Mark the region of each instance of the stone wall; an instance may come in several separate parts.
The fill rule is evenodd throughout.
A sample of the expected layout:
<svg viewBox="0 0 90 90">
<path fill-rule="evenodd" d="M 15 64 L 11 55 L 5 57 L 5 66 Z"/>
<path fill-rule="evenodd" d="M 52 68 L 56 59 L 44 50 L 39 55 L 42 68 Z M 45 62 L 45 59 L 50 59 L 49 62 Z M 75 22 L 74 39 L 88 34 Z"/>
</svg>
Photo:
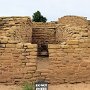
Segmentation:
<svg viewBox="0 0 90 90">
<path fill-rule="evenodd" d="M 89 23 L 87 23 L 86 19 L 79 17 L 65 17 L 57 22 L 45 23 L 39 23 L 31 22 L 30 18 L 26 17 L 2 17 L 0 20 L 1 20 L 0 25 L 0 83 L 7 84 L 21 84 L 27 81 L 31 83 L 36 81 L 39 80 L 44 80 L 51 84 L 69 83 L 86 82 L 90 82 L 90 27 Z M 48 43 L 48 45 L 49 57 L 42 58 L 37 56 L 37 44 L 43 42 Z M 31 42 L 33 43 L 35 44 L 31 44 Z M 77 23 L 78 20 L 78 25 Z"/>
<path fill-rule="evenodd" d="M 0 40 L 0 83 L 5 84 L 20 84 L 18 85 L 22 84 L 26 82 L 33 83 L 38 80 L 45 80 L 49 82 L 49 71 L 51 71 L 47 68 L 41 69 L 43 68 L 39 69 L 38 70 L 38 66 L 40 66 L 40 63 L 38 63 L 37 52 L 37 46 L 36 44 L 26 43 L 20 42 L 20 43 L 16 41 L 10 42 L 12 41 L 10 41 L 4 37 L 3 40 L 1 37 Z"/>
<path fill-rule="evenodd" d="M 11 44 L 8 40 L 8 42 L 2 42 L 0 38 L 1 43 L 0 44 L 0 83 L 9 84 L 18 84 L 26 82 L 24 81 L 28 81 L 32 82 L 34 81 L 33 79 L 33 75 L 35 72 L 37 68 L 36 62 L 37 52 L 37 45 L 33 44 L 33 45 L 30 43 L 18 43 L 15 41 L 14 40 Z"/>
<path fill-rule="evenodd" d="M 0 17 L 0 36 L 5 36 L 13 40 L 16 40 L 22 42 L 31 42 L 32 30 L 32 26 L 31 19 L 28 17 Z"/>
<path fill-rule="evenodd" d="M 88 38 L 89 27 L 88 22 L 84 17 L 74 16 L 65 16 L 61 18 L 60 17 L 57 25 L 56 33 L 57 41 L 57 43 L 64 42 L 68 40 L 72 40 L 77 39 L 75 40 L 79 39 L 77 40 Z"/>
<path fill-rule="evenodd" d="M 32 43 L 36 43 L 34 44 L 39 43 L 55 43 L 56 41 L 56 24 L 54 22 L 50 23 L 44 23 L 40 22 L 36 23 L 34 21 L 33 25 L 32 34 Z"/>
<path fill-rule="evenodd" d="M 88 22 L 87 19 L 87 18 L 79 16 L 66 16 L 62 17 L 58 19 L 58 23 L 64 24 L 64 25 L 77 26 L 86 26 Z"/>
<path fill-rule="evenodd" d="M 89 40 L 90 38 L 90 20 L 88 20 L 89 25 L 88 30 Z"/>
<path fill-rule="evenodd" d="M 57 30 L 57 36 L 56 34 L 57 38 L 57 42 L 59 43 L 60 42 L 64 42 L 68 40 L 74 40 L 87 39 L 89 35 L 87 34 L 89 34 L 89 30 L 88 27 L 84 26 L 85 27 L 76 26 L 78 27 L 65 25 L 60 25 Z"/>
<path fill-rule="evenodd" d="M 68 83 L 75 83 L 86 82 L 90 82 L 90 46 L 89 42 L 90 44 L 90 39 L 88 39 L 83 41 L 81 40 L 82 41 L 78 40 L 69 40 L 66 45 L 53 44 L 49 44 L 49 58 L 51 62 L 50 65 L 50 74 L 49 72 L 50 82 L 52 84 Z"/>
<path fill-rule="evenodd" d="M 33 27 L 32 38 L 32 43 L 39 43 L 43 42 L 43 41 L 48 43 L 51 44 L 57 43 L 58 44 L 65 41 L 72 39 L 76 39 L 87 38 L 88 36 L 89 28 L 88 30 L 89 26 L 89 22 L 86 18 L 78 16 L 65 16 L 60 18 L 59 18 L 57 22 L 53 22 L 45 23 L 39 22 L 37 23 L 33 22 L 33 26 L 31 27 Z"/>
<path fill-rule="evenodd" d="M 84 40 L 85 41 L 73 40 L 69 40 L 66 45 L 54 44 L 50 44 L 48 45 L 49 55 L 48 62 L 47 60 L 49 66 L 45 66 L 49 68 L 39 69 L 37 67 L 37 60 L 38 62 L 37 54 L 37 45 L 28 43 L 19 43 L 15 41 L 16 42 L 10 43 L 9 41 L 7 42 L 3 42 L 0 40 L 2 42 L 0 45 L 0 79 L 0 83 L 9 84 L 21 84 L 25 82 L 26 81 L 30 82 L 34 82 L 38 80 L 45 80 L 49 82 L 51 84 L 69 83 L 84 82 L 90 81 L 90 47 L 89 42 L 90 44 L 90 39 Z M 41 66 L 40 62 L 39 65 L 40 66 Z M 42 66 L 45 64 L 44 62 Z M 6 38 L 5 39 L 6 41 Z"/>
</svg>

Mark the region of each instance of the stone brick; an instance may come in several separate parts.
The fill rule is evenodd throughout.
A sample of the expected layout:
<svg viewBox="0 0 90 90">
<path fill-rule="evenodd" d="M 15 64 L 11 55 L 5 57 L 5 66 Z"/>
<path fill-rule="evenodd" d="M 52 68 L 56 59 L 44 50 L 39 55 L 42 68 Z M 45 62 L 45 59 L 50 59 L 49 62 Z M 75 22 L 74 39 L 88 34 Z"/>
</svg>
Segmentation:
<svg viewBox="0 0 90 90">
<path fill-rule="evenodd" d="M 28 48 L 32 48 L 32 44 L 30 43 L 25 43 L 24 46 L 26 46 Z"/>
<path fill-rule="evenodd" d="M 72 45 L 78 45 L 79 43 L 79 41 L 77 40 L 69 40 L 68 39 L 67 44 Z"/>
<path fill-rule="evenodd" d="M 74 49 L 63 49 L 63 51 L 69 53 L 73 53 L 74 51 Z"/>
<path fill-rule="evenodd" d="M 19 43 L 15 46 L 19 49 L 22 49 L 23 47 L 23 43 Z"/>
<path fill-rule="evenodd" d="M 6 44 L 8 42 L 8 38 L 6 37 L 0 37 L 1 38 L 0 42 L 3 44 Z"/>
<path fill-rule="evenodd" d="M 82 33 L 82 37 L 88 37 L 88 33 Z"/>
<path fill-rule="evenodd" d="M 87 43 L 81 43 L 80 42 L 79 47 L 84 48 L 90 47 L 90 45 Z"/>
<path fill-rule="evenodd" d="M 38 57 L 36 56 L 25 56 L 29 59 L 36 59 Z"/>
<path fill-rule="evenodd" d="M 16 46 L 16 44 L 6 44 L 6 48 L 15 48 Z"/>
<path fill-rule="evenodd" d="M 52 49 L 50 48 L 54 49 L 55 47 L 55 49 L 59 48 L 59 50 L 61 46 L 58 44 L 48 44 L 48 48 Z"/>
<path fill-rule="evenodd" d="M 8 43 L 12 44 L 16 44 L 20 42 L 18 41 L 8 40 Z"/>
<path fill-rule="evenodd" d="M 34 65 L 33 67 L 29 67 L 29 71 L 35 71 L 36 69 L 36 67 Z"/>
<path fill-rule="evenodd" d="M 70 47 L 67 45 L 61 45 L 62 50 L 63 49 L 66 49 Z"/>
<path fill-rule="evenodd" d="M 30 52 L 30 55 L 33 56 L 37 56 L 37 52 Z"/>
<path fill-rule="evenodd" d="M 5 48 L 7 46 L 4 44 L 0 44 L 0 48 Z"/>
<path fill-rule="evenodd" d="M 28 66 L 32 67 L 30 66 L 36 66 L 36 63 L 32 63 L 30 62 L 31 63 L 26 63 L 26 66 L 30 67 Z"/>
<path fill-rule="evenodd" d="M 25 74 L 24 77 L 25 79 L 29 79 L 33 78 L 33 75 L 31 74 Z"/>
<path fill-rule="evenodd" d="M 29 53 L 25 53 L 27 52 L 21 54 L 24 56 L 29 56 L 31 54 Z"/>
</svg>

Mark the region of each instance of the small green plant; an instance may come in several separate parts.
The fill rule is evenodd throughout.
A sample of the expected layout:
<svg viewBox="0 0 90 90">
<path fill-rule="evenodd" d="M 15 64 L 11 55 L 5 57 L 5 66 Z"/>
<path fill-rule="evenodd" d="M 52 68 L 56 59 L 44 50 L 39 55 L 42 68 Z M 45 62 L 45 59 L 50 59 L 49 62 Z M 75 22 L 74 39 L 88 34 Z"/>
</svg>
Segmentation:
<svg viewBox="0 0 90 90">
<path fill-rule="evenodd" d="M 23 87 L 23 90 L 34 90 L 33 87 L 35 85 L 31 84 L 30 84 L 26 82 Z"/>
</svg>

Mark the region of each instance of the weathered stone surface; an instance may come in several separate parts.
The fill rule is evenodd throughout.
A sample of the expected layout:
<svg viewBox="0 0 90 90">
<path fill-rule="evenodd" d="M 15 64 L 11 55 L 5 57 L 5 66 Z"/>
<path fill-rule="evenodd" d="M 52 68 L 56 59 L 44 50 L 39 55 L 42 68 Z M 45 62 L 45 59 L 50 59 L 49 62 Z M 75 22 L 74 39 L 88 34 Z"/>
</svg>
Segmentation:
<svg viewBox="0 0 90 90">
<path fill-rule="evenodd" d="M 15 46 L 19 49 L 22 49 L 23 47 L 23 43 L 19 43 Z"/>
<path fill-rule="evenodd" d="M 67 43 L 69 45 L 78 45 L 79 43 L 79 41 L 77 40 L 68 40 Z"/>
<path fill-rule="evenodd" d="M 70 47 L 67 45 L 61 45 L 61 48 L 66 49 Z"/>
<path fill-rule="evenodd" d="M 16 44 L 6 44 L 6 48 L 15 48 L 16 46 Z"/>
<path fill-rule="evenodd" d="M 8 38 L 4 36 L 1 36 L 0 39 L 0 43 L 4 44 L 8 42 Z"/>
<path fill-rule="evenodd" d="M 29 17 L 4 17 L 0 18 L 0 66 L 0 83 L 9 84 L 9 83 L 16 84 L 20 84 L 25 82 L 23 81 L 34 82 L 38 80 L 43 80 L 47 81 L 51 84 L 69 83 L 84 82 L 90 81 L 90 33 L 89 35 L 90 29 L 90 25 L 87 24 L 87 20 L 84 18 L 78 17 L 69 16 L 61 18 L 58 22 L 43 23 L 41 21 L 40 23 L 36 22 L 31 22 L 31 21 Z M 47 46 L 47 50 L 49 54 L 49 57 L 38 57 L 38 44 L 46 44 Z M 41 52 L 46 47 L 42 47 Z"/>
</svg>

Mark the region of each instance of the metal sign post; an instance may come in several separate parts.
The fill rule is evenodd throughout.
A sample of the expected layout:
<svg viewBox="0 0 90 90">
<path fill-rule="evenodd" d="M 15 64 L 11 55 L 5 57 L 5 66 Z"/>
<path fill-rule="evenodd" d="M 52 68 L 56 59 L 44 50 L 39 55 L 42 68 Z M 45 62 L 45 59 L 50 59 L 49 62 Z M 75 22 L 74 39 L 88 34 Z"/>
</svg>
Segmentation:
<svg viewBox="0 0 90 90">
<path fill-rule="evenodd" d="M 35 83 L 35 90 L 48 90 L 48 83 L 43 81 L 39 81 Z"/>
</svg>

